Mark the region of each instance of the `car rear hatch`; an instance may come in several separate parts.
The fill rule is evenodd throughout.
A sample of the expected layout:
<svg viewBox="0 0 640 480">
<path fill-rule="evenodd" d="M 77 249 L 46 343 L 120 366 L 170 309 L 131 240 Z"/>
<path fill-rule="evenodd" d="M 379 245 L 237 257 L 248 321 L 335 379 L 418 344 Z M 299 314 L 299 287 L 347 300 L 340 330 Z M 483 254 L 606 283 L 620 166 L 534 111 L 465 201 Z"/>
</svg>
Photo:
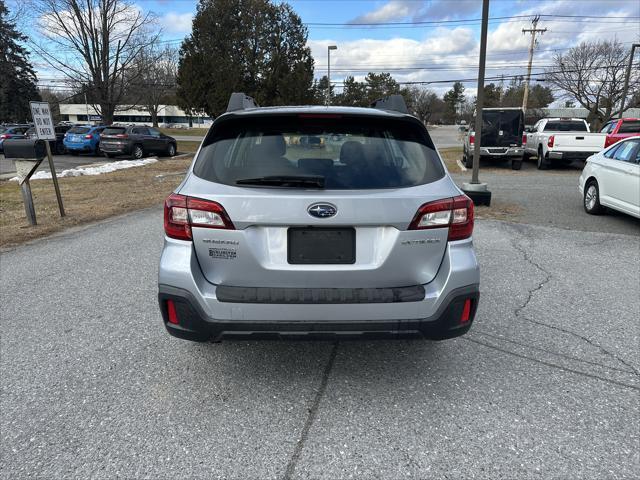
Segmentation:
<svg viewBox="0 0 640 480">
<path fill-rule="evenodd" d="M 429 283 L 437 273 L 447 247 L 448 228 L 408 229 L 421 206 L 434 201 L 455 197 L 459 192 L 444 170 L 426 130 L 414 120 L 402 117 L 381 120 L 376 117 L 317 116 L 291 115 L 286 116 L 258 115 L 246 118 L 239 115 L 219 120 L 207 136 L 193 170 L 178 193 L 193 200 L 197 208 L 199 198 L 220 205 L 221 228 L 191 226 L 193 242 L 199 265 L 208 281 L 216 285 L 282 288 L 372 288 L 414 286 Z M 308 148 L 309 138 L 316 138 L 313 149 Z"/>
<path fill-rule="evenodd" d="M 127 136 L 125 127 L 109 127 L 104 129 L 101 135 L 101 149 L 104 150 L 119 149 L 123 147 L 126 142 Z"/>
<path fill-rule="evenodd" d="M 522 146 L 522 135 L 524 127 L 524 119 L 522 110 L 516 109 L 514 110 L 483 110 L 483 121 L 481 146 L 489 148 L 492 147 L 506 148 L 516 146 Z"/>
</svg>

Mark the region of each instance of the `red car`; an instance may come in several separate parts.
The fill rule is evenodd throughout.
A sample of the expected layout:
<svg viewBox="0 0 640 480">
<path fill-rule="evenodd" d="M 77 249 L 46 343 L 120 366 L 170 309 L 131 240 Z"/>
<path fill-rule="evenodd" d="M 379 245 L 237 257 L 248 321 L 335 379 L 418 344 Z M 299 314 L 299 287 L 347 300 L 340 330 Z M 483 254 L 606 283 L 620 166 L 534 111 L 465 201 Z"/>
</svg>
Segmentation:
<svg viewBox="0 0 640 480">
<path fill-rule="evenodd" d="M 624 118 L 612 120 L 605 124 L 599 133 L 605 133 L 607 134 L 604 147 L 605 148 L 623 139 L 633 136 L 640 135 L 640 119 L 636 118 Z"/>
</svg>

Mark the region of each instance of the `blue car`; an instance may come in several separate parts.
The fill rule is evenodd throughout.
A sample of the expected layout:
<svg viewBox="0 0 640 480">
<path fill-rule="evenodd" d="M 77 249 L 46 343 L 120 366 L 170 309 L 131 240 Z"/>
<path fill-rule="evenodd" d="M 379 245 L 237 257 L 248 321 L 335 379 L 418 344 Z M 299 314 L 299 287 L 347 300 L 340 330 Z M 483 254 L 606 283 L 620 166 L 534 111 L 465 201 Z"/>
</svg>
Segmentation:
<svg viewBox="0 0 640 480">
<path fill-rule="evenodd" d="M 25 133 L 31 127 L 28 125 L 0 125 L 0 153 L 4 153 L 4 150 L 3 146 L 4 140 L 12 138 L 19 139 L 26 138 Z"/>
<path fill-rule="evenodd" d="M 78 155 L 81 153 L 91 153 L 95 155 L 99 155 L 100 133 L 107 127 L 103 126 L 79 125 L 68 130 L 64 137 L 63 143 L 68 152 L 72 155 Z"/>
</svg>

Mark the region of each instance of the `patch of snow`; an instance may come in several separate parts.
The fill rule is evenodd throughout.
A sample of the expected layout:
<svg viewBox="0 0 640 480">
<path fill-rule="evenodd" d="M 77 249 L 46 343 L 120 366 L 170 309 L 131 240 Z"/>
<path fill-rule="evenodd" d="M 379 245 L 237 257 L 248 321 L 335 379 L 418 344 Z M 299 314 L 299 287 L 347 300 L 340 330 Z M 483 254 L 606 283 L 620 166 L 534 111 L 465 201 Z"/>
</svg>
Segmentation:
<svg viewBox="0 0 640 480">
<path fill-rule="evenodd" d="M 57 173 L 57 178 L 66 177 L 73 177 L 89 175 L 98 175 L 113 172 L 119 170 L 143 166 L 157 162 L 158 158 L 145 158 L 147 159 L 135 160 L 126 160 L 107 163 L 99 166 L 87 167 L 82 167 L 63 170 Z M 51 179 L 53 175 L 48 171 L 39 171 L 34 174 L 30 180 Z M 12 181 L 18 181 L 19 177 L 14 177 L 9 180 Z"/>
</svg>

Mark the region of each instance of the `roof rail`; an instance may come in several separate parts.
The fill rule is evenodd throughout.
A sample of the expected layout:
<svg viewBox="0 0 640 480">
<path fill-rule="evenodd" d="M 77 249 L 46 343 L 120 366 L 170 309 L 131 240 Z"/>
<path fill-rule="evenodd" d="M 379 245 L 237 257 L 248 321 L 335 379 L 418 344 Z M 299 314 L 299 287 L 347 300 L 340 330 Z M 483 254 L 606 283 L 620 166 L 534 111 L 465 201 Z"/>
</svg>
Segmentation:
<svg viewBox="0 0 640 480">
<path fill-rule="evenodd" d="M 253 98 L 241 92 L 235 92 L 231 94 L 227 108 L 226 112 L 249 109 L 254 108 L 260 108 Z"/>
<path fill-rule="evenodd" d="M 408 114 L 409 113 L 403 96 L 399 94 L 393 94 L 379 99 L 378 99 L 371 103 L 371 107 L 376 109 L 396 111 L 402 113 Z"/>
</svg>

